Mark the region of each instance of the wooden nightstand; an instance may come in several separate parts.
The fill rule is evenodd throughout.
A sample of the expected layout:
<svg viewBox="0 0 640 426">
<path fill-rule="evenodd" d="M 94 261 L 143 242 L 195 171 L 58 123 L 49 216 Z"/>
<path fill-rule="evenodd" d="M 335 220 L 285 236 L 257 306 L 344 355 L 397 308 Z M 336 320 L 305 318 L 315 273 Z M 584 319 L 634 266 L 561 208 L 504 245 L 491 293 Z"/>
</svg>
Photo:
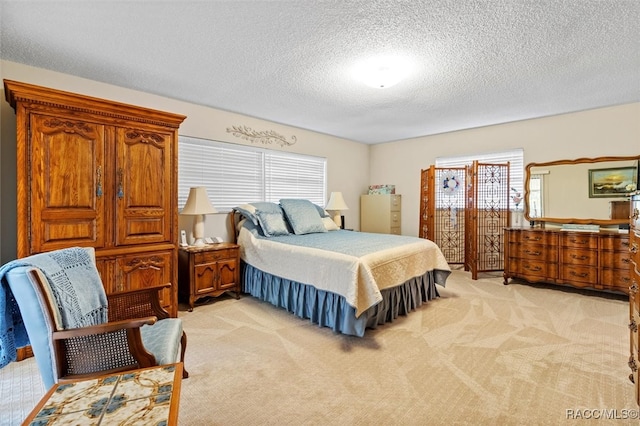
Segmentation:
<svg viewBox="0 0 640 426">
<path fill-rule="evenodd" d="M 199 247 L 182 247 L 179 251 L 179 295 L 180 299 L 189 303 L 189 311 L 192 311 L 195 303 L 198 299 L 209 296 L 217 297 L 227 291 L 234 291 L 238 299 L 240 295 L 240 282 L 239 273 L 240 267 L 239 246 L 231 243 L 218 243 Z"/>
</svg>

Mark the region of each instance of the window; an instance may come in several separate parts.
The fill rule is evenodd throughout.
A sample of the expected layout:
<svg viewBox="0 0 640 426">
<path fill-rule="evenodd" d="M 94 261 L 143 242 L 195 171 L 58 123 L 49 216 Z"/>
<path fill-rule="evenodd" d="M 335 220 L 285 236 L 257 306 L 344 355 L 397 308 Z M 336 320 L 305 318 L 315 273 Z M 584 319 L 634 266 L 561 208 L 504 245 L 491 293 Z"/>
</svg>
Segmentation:
<svg viewBox="0 0 640 426">
<path fill-rule="evenodd" d="M 324 207 L 326 191 L 326 158 L 287 153 L 184 136 L 179 136 L 178 185 L 178 205 L 180 209 L 184 206 L 189 193 L 189 188 L 196 186 L 205 186 L 212 204 L 218 211 L 225 212 L 238 205 L 249 202 L 266 201 L 278 202 L 280 198 L 304 198 Z"/>
<path fill-rule="evenodd" d="M 510 162 L 509 173 L 510 186 L 523 196 L 524 194 L 524 166 L 523 161 L 524 153 L 523 149 L 516 149 L 508 151 L 451 157 L 440 157 L 436 158 L 436 167 L 441 168 L 455 168 L 464 167 L 470 165 L 476 160 L 481 163 L 496 164 L 504 164 Z M 511 198 L 510 202 L 513 209 L 515 206 Z M 515 191 L 510 194 L 515 196 Z M 463 207 L 463 204 L 458 207 Z"/>
</svg>

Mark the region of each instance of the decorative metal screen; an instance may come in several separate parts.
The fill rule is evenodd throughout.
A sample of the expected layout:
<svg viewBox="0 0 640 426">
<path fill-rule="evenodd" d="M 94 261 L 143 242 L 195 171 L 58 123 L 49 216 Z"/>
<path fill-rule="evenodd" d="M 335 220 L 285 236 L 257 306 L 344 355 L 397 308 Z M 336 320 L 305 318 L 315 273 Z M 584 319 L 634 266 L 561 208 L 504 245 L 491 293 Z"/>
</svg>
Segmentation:
<svg viewBox="0 0 640 426">
<path fill-rule="evenodd" d="M 509 198 L 509 164 L 480 164 L 475 162 L 466 168 L 437 168 L 433 165 L 428 169 L 421 170 L 420 219 L 419 236 L 433 241 L 439 246 L 449 264 L 463 264 L 465 269 L 471 271 L 473 279 L 477 279 L 478 272 L 502 270 L 504 266 L 504 228 L 508 226 L 509 216 L 508 204 Z"/>
<path fill-rule="evenodd" d="M 481 164 L 475 161 L 467 169 L 467 178 L 470 183 L 467 190 L 467 210 L 468 230 L 465 248 L 467 254 L 465 264 L 466 268 L 472 272 L 472 279 L 477 279 L 478 272 L 504 270 L 504 229 L 509 225 L 509 164 Z"/>
<path fill-rule="evenodd" d="M 465 201 L 465 168 L 437 168 L 431 165 L 430 169 L 422 170 L 420 236 L 434 241 L 441 249 L 448 263 L 453 264 L 463 264 L 465 256 L 464 244 L 465 226 L 465 217 L 464 213 Z"/>
</svg>

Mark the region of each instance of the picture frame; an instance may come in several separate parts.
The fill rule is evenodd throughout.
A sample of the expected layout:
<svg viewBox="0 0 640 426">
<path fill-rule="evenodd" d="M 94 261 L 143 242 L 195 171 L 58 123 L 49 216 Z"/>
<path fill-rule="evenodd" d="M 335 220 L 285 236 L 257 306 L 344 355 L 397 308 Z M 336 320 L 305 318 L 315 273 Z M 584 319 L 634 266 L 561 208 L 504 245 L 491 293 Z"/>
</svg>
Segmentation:
<svg viewBox="0 0 640 426">
<path fill-rule="evenodd" d="M 629 167 L 606 168 L 600 169 L 589 169 L 589 198 L 607 198 L 626 197 L 631 192 L 635 191 L 637 187 L 638 177 L 638 168 L 634 166 Z"/>
</svg>

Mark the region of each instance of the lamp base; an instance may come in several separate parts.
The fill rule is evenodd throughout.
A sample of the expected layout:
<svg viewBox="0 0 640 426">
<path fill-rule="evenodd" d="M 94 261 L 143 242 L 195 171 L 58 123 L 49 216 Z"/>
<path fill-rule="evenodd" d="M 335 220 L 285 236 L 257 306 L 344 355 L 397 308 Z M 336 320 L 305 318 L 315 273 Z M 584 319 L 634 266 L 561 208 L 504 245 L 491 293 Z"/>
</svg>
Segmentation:
<svg viewBox="0 0 640 426">
<path fill-rule="evenodd" d="M 192 245 L 194 247 L 203 247 L 206 245 L 205 241 L 201 238 L 197 238 Z"/>
<path fill-rule="evenodd" d="M 204 237 L 204 215 L 195 215 L 194 218 L 193 232 L 194 242 L 191 246 L 200 247 L 205 246 Z"/>
<path fill-rule="evenodd" d="M 342 217 L 339 211 L 335 213 L 332 219 L 333 219 L 334 223 L 339 227 L 341 227 L 342 223 Z"/>
</svg>

